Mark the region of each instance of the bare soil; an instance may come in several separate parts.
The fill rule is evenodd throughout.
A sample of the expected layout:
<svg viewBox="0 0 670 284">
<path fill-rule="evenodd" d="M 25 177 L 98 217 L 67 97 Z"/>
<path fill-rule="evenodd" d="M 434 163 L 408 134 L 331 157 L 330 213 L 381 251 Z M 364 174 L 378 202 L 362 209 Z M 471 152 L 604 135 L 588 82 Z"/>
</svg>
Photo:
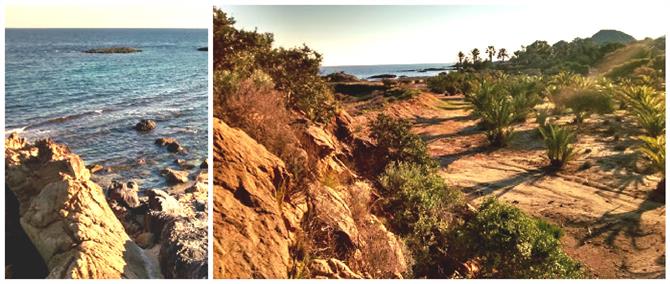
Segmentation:
<svg viewBox="0 0 670 284">
<path fill-rule="evenodd" d="M 462 96 L 450 96 L 425 93 L 405 101 L 388 102 L 372 99 L 346 102 L 346 106 L 354 118 L 358 131 L 365 135 L 368 122 L 380 112 L 411 119 L 414 123 L 413 130 L 428 142 L 430 154 L 441 162 L 443 177 L 450 185 L 461 189 L 474 205 L 489 197 L 496 197 L 511 203 L 534 216 L 543 218 L 564 228 L 563 248 L 570 255 L 583 263 L 592 278 L 665 278 L 665 204 L 652 201 L 647 197 L 660 180 L 660 175 L 643 175 L 644 167 L 635 154 L 637 127 L 621 112 L 604 116 L 593 116 L 580 125 L 576 146 L 579 156 L 560 172 L 549 172 L 545 168 L 548 163 L 543 142 L 536 130 L 537 125 L 533 117 L 515 127 L 516 135 L 508 147 L 497 149 L 488 146 L 484 132 L 478 128 L 476 119 L 472 117 Z M 568 115 L 557 118 L 563 123 L 571 123 L 572 118 Z"/>
</svg>

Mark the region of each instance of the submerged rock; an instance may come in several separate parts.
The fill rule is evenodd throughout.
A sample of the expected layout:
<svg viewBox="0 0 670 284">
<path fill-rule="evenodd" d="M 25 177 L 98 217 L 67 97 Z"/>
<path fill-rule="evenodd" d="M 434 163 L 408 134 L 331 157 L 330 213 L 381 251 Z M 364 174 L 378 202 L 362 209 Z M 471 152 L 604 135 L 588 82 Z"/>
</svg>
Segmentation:
<svg viewBox="0 0 670 284">
<path fill-rule="evenodd" d="M 168 151 L 174 153 L 185 152 L 185 150 L 175 138 L 158 138 L 160 139 L 156 139 L 155 144 L 161 146 L 161 147 L 166 146 Z"/>
<path fill-rule="evenodd" d="M 130 53 L 141 52 L 142 50 L 134 48 L 126 47 L 111 47 L 109 48 L 98 48 L 90 49 L 83 52 L 86 53 L 100 53 L 104 54 L 121 53 Z"/>
<path fill-rule="evenodd" d="M 79 156 L 72 154 L 66 146 L 47 139 L 38 141 L 33 145 L 18 142 L 15 137 L 10 136 L 6 141 L 6 168 L 5 177 L 6 185 L 12 192 L 19 202 L 21 226 L 47 265 L 49 272 L 48 278 L 157 278 L 161 276 L 157 265 L 148 259 L 143 250 L 132 241 L 110 208 L 100 187 L 90 180 L 90 173 Z"/>
<path fill-rule="evenodd" d="M 154 120 L 148 119 L 143 119 L 134 126 L 135 130 L 142 132 L 147 132 L 153 130 L 155 127 L 156 129 L 157 124 Z"/>
<path fill-rule="evenodd" d="M 196 49 L 199 51 L 208 51 L 208 47 L 202 47 L 200 48 Z"/>
</svg>

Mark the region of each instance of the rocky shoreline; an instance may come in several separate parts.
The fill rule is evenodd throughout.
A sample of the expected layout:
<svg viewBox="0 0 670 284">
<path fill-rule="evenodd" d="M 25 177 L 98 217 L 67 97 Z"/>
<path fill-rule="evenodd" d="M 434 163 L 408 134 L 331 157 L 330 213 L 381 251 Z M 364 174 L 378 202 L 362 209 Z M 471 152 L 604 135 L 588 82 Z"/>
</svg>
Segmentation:
<svg viewBox="0 0 670 284">
<path fill-rule="evenodd" d="M 207 168 L 198 168 L 192 173 L 185 171 L 171 170 L 182 177 L 175 185 L 164 189 L 150 189 L 140 192 L 138 185 L 131 181 L 114 181 L 105 189 L 92 180 L 91 172 L 79 156 L 71 152 L 67 146 L 48 139 L 39 140 L 31 143 L 14 133 L 5 139 L 6 187 L 6 221 L 7 247 L 13 247 L 15 243 L 28 251 L 6 258 L 7 278 L 21 277 L 80 278 L 207 278 Z M 36 270 L 30 275 L 21 272 Z M 38 275 L 41 267 L 45 275 Z M 24 258 L 33 255 L 29 262 Z"/>
</svg>

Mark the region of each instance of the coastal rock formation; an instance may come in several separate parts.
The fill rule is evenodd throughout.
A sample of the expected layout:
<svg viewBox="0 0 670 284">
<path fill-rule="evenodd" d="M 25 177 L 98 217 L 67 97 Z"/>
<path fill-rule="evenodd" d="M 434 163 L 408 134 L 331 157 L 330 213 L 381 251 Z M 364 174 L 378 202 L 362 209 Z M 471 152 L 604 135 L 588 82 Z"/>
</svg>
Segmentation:
<svg viewBox="0 0 670 284">
<path fill-rule="evenodd" d="M 82 160 L 65 146 L 47 139 L 38 141 L 34 144 L 29 144 L 15 134 L 11 134 L 6 140 L 6 169 L 5 178 L 7 186 L 19 202 L 20 224 L 48 267 L 50 278 L 156 278 L 160 277 L 158 268 L 130 238 L 106 202 L 102 189 L 90 179 L 90 171 L 86 169 Z"/>
<path fill-rule="evenodd" d="M 134 129 L 141 132 L 147 132 L 153 130 L 157 125 L 156 121 L 149 119 L 143 119 L 135 125 Z"/>
<path fill-rule="evenodd" d="M 233 129 L 221 120 L 214 118 L 214 246 L 214 277 L 219 278 L 287 278 L 291 265 L 289 250 L 291 241 L 276 195 L 290 184 L 289 174 L 283 162 L 239 129 Z"/>
<path fill-rule="evenodd" d="M 107 195 L 109 199 L 122 203 L 125 206 L 131 208 L 137 208 L 140 204 L 138 193 L 139 191 L 139 187 L 136 182 L 131 181 L 126 183 L 122 183 L 117 181 L 112 181 L 111 185 L 107 188 Z"/>
<path fill-rule="evenodd" d="M 142 50 L 134 48 L 126 47 L 111 47 L 109 48 L 98 48 L 90 49 L 83 52 L 86 53 L 100 53 L 104 54 L 119 53 L 132 53 L 141 52 Z"/>
<path fill-rule="evenodd" d="M 343 71 L 339 71 L 341 72 L 337 72 L 329 74 L 323 77 L 327 82 L 356 82 L 360 80 L 355 76 L 350 74 L 348 74 Z"/>
<path fill-rule="evenodd" d="M 200 48 L 196 49 L 199 51 L 208 51 L 208 47 L 202 47 Z"/>
<path fill-rule="evenodd" d="M 363 277 L 355 273 L 345 264 L 340 260 L 333 258 L 327 260 L 321 259 L 313 259 L 309 264 L 309 269 L 311 273 L 311 278 L 342 279 L 362 279 Z"/>
<path fill-rule="evenodd" d="M 161 146 L 161 147 L 165 146 L 169 152 L 175 153 L 184 152 L 185 150 L 177 140 L 173 138 L 160 138 L 155 140 L 155 144 Z"/>
<path fill-rule="evenodd" d="M 168 184 L 172 184 L 185 183 L 189 181 L 188 172 L 166 168 L 160 173 L 165 176 L 168 183 Z"/>
</svg>

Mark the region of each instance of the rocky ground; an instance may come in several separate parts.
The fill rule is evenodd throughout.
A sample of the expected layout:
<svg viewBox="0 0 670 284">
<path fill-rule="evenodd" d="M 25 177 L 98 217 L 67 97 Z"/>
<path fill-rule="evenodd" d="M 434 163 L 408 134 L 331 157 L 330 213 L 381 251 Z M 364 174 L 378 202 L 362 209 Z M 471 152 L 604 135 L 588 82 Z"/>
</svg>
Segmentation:
<svg viewBox="0 0 670 284">
<path fill-rule="evenodd" d="M 511 203 L 532 215 L 544 218 L 562 227 L 566 233 L 562 240 L 566 252 L 583 263 L 593 278 L 665 278 L 665 204 L 652 201 L 648 196 L 660 180 L 660 176 L 640 174 L 641 165 L 637 164 L 632 138 L 637 134 L 635 128 L 622 112 L 604 116 L 595 116 L 587 120 L 580 130 L 576 146 L 580 156 L 563 171 L 555 174 L 548 174 L 543 168 L 548 164 L 542 140 L 535 131 L 537 126 L 533 118 L 516 127 L 517 135 L 510 146 L 502 149 L 489 148 L 483 131 L 479 130 L 462 97 L 424 93 L 413 99 L 389 103 L 371 98 L 350 101 L 345 106 L 353 118 L 352 126 L 361 137 L 367 136 L 367 123 L 381 112 L 411 119 L 414 123 L 413 130 L 428 142 L 430 154 L 441 162 L 443 175 L 450 185 L 462 189 L 474 205 L 491 195 Z M 567 122 L 571 117 L 560 117 Z"/>
<path fill-rule="evenodd" d="M 153 189 L 141 192 L 135 182 L 115 181 L 103 188 L 93 180 L 91 173 L 79 156 L 70 152 L 67 146 L 48 139 L 30 143 L 12 133 L 5 141 L 7 205 L 6 219 L 8 240 L 7 247 L 20 246 L 24 251 L 11 250 L 6 255 L 6 278 L 207 278 L 207 170 L 203 169 L 191 174 L 176 170 L 166 173 L 166 177 L 178 180 L 177 184 L 165 190 Z"/>
<path fill-rule="evenodd" d="M 409 264 L 404 251 L 402 241 L 387 230 L 370 210 L 370 202 L 374 191 L 354 157 L 367 157 L 371 154 L 370 145 L 354 136 L 350 127 L 350 117 L 345 113 L 339 113 L 332 123 L 323 127 L 305 125 L 301 144 L 304 150 L 314 154 L 317 160 L 310 170 L 316 173 L 316 178 L 308 184 L 297 186 L 283 161 L 268 151 L 241 130 L 232 128 L 218 118 L 214 119 L 214 278 L 398 278 L 408 271 Z"/>
</svg>

